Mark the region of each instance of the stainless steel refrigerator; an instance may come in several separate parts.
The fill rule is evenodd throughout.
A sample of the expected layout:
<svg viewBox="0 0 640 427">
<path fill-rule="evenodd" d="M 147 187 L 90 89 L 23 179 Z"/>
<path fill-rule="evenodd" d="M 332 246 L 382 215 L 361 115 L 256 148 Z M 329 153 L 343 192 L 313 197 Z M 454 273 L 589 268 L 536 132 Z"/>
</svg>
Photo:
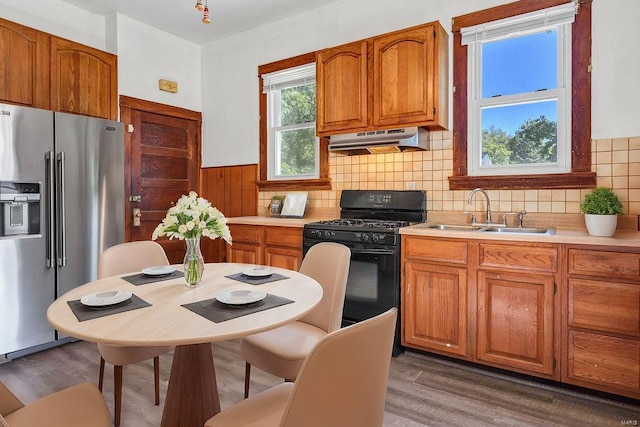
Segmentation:
<svg viewBox="0 0 640 427">
<path fill-rule="evenodd" d="M 124 241 L 124 138 L 122 123 L 37 109 L 0 104 L 0 354 L 8 359 L 53 345 L 62 338 L 47 322 L 46 311 L 55 298 L 69 290 L 97 278 L 98 255 L 106 248 Z"/>
</svg>

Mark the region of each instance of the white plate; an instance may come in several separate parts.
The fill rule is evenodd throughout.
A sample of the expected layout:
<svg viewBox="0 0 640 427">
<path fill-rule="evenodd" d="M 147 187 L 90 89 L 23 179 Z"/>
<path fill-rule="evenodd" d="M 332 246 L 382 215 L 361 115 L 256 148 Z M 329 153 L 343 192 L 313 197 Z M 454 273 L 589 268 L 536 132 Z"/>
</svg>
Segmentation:
<svg viewBox="0 0 640 427">
<path fill-rule="evenodd" d="M 273 274 L 273 270 L 271 268 L 267 267 L 256 267 L 242 271 L 242 274 L 246 276 L 254 278 L 267 277 L 272 275 Z"/>
<path fill-rule="evenodd" d="M 171 273 L 175 271 L 175 268 L 171 266 L 156 266 L 152 267 L 149 267 L 142 270 L 142 273 L 146 275 L 153 276 L 157 276 L 166 275 Z"/>
<path fill-rule="evenodd" d="M 234 290 L 221 293 L 221 294 L 216 297 L 218 301 L 225 304 L 234 305 L 239 305 L 248 304 L 260 301 L 265 298 L 266 298 L 267 294 L 265 292 L 256 290 Z"/>
<path fill-rule="evenodd" d="M 93 294 L 82 297 L 80 301 L 83 305 L 95 307 L 110 305 L 116 304 L 130 299 L 132 295 L 131 292 L 125 291 L 105 291 Z"/>
</svg>

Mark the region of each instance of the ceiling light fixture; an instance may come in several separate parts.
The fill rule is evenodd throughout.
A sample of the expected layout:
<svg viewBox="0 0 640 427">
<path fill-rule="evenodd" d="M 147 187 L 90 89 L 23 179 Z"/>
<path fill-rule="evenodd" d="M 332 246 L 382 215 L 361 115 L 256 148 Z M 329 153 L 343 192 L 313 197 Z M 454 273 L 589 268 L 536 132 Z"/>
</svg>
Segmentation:
<svg viewBox="0 0 640 427">
<path fill-rule="evenodd" d="M 203 13 L 203 17 L 202 22 L 206 24 L 210 24 L 211 22 L 209 14 L 208 1 L 209 0 L 205 0 L 205 2 L 204 7 L 202 1 L 203 0 L 197 0 L 196 4 L 195 5 L 195 9 L 198 11 L 202 11 Z"/>
</svg>

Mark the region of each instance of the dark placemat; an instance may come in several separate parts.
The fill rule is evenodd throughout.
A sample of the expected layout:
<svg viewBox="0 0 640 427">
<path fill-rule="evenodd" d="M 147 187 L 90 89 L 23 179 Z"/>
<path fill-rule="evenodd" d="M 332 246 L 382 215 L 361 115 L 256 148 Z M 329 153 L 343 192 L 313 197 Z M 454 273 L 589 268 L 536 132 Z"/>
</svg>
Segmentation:
<svg viewBox="0 0 640 427">
<path fill-rule="evenodd" d="M 253 285 L 258 285 L 276 281 L 286 279 L 290 277 L 282 275 L 278 273 L 274 273 L 267 277 L 251 277 L 246 275 L 242 273 L 238 273 L 230 275 L 225 276 L 225 277 L 245 283 Z"/>
<path fill-rule="evenodd" d="M 123 302 L 105 307 L 89 307 L 84 305 L 78 300 L 69 301 L 67 302 L 73 312 L 79 321 L 84 321 L 114 314 L 151 306 L 151 304 L 133 294 L 130 299 Z"/>
<path fill-rule="evenodd" d="M 184 276 L 183 272 L 176 270 L 169 274 L 160 276 L 154 276 L 148 275 L 141 273 L 136 274 L 122 277 L 122 279 L 134 285 L 140 285 L 179 278 Z"/>
<path fill-rule="evenodd" d="M 255 303 L 239 306 L 229 305 L 221 303 L 215 298 L 197 302 L 181 305 L 184 307 L 216 323 L 218 323 L 235 318 L 295 302 L 286 298 L 270 294 L 267 294 L 266 298 Z"/>
</svg>

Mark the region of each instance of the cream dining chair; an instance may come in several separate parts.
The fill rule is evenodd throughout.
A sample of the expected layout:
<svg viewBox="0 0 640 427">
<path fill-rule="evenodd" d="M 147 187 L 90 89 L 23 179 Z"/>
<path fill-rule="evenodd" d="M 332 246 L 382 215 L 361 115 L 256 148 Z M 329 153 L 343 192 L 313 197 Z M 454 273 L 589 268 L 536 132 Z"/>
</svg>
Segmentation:
<svg viewBox="0 0 640 427">
<path fill-rule="evenodd" d="M 79 384 L 51 394 L 26 405 L 11 392 L 4 384 L 0 381 L 0 426 L 5 427 L 111 427 L 111 422 L 108 407 L 99 391 L 93 384 L 87 383 Z"/>
<path fill-rule="evenodd" d="M 248 398 L 250 381 L 251 365 L 289 381 L 295 380 L 302 364 L 314 345 L 327 334 L 340 328 L 351 254 L 350 249 L 340 243 L 322 242 L 311 247 L 303 259 L 299 272 L 315 279 L 323 287 L 323 296 L 318 306 L 301 319 L 277 328 L 243 338 L 240 344 L 240 354 L 246 362 L 244 398 Z"/>
<path fill-rule="evenodd" d="M 328 427 L 382 427 L 386 394 L 397 315 L 397 308 L 392 308 L 380 315 L 330 333 L 320 340 L 311 351 L 294 383 L 283 383 L 231 406 L 208 420 L 204 427 Z"/>
<path fill-rule="evenodd" d="M 102 391 L 104 374 L 105 361 L 114 366 L 114 426 L 119 427 L 121 418 L 123 365 L 136 363 L 153 358 L 154 367 L 155 405 L 159 405 L 159 356 L 172 350 L 173 346 L 115 346 L 98 343 L 98 349 L 101 356 L 99 379 L 99 390 Z M 134 241 L 112 246 L 104 251 L 99 257 L 98 278 L 139 271 L 144 268 L 153 266 L 170 265 L 163 247 L 155 241 Z"/>
</svg>

